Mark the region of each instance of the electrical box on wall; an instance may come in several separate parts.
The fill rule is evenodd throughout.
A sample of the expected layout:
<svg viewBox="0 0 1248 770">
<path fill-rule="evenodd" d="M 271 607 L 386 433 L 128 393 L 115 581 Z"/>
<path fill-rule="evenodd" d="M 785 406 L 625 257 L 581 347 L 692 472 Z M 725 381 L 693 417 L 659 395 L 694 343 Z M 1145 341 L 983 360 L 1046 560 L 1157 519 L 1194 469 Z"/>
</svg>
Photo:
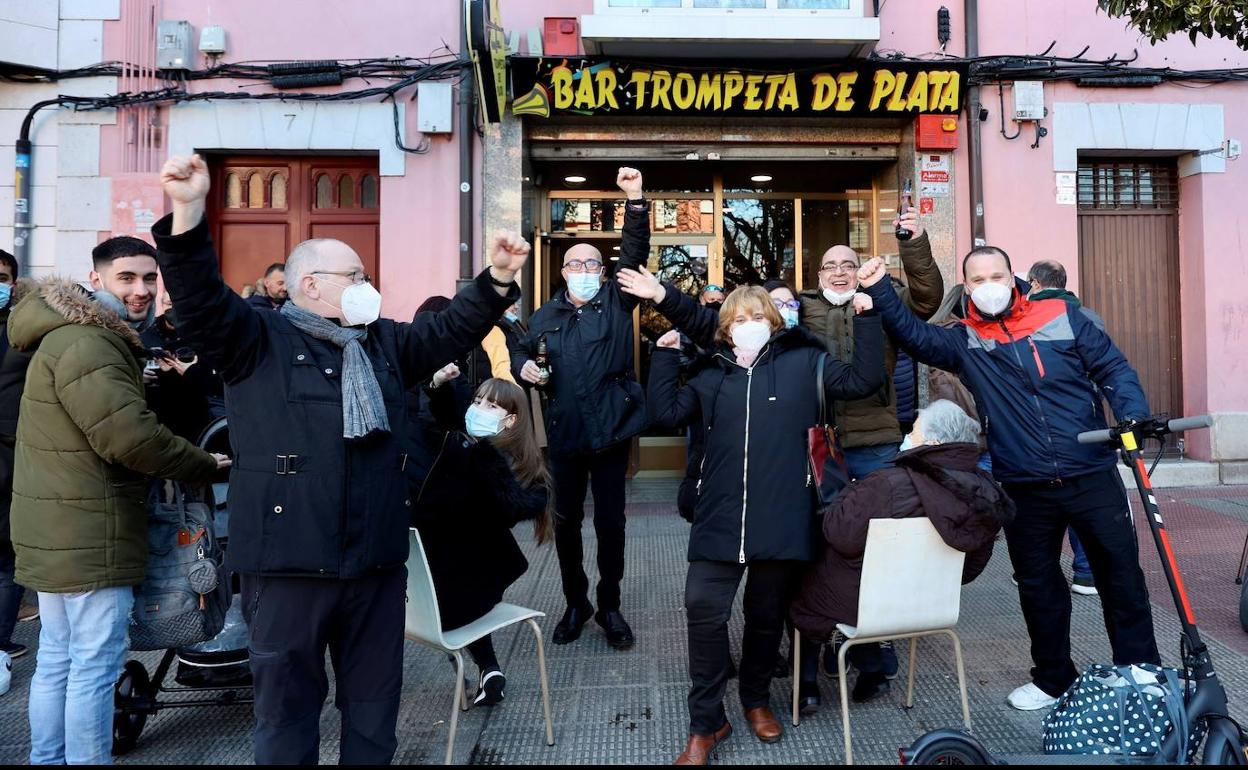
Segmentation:
<svg viewBox="0 0 1248 770">
<path fill-rule="evenodd" d="M 220 55 L 226 53 L 226 37 L 225 28 L 221 26 L 206 26 L 201 31 L 199 46 L 200 52 L 210 55 Z"/>
<path fill-rule="evenodd" d="M 417 88 L 417 129 L 423 133 L 448 133 L 452 132 L 453 96 L 451 84 L 442 82 L 420 82 Z"/>
<path fill-rule="evenodd" d="M 578 19 L 574 17 L 544 17 L 543 44 L 544 54 L 548 56 L 577 56 L 579 51 L 579 38 Z"/>
<path fill-rule="evenodd" d="M 156 67 L 163 70 L 183 70 L 192 69 L 194 62 L 194 43 L 192 39 L 191 24 L 187 21 L 162 20 L 158 23 L 157 38 Z"/>
<path fill-rule="evenodd" d="M 958 117 L 946 115 L 919 115 L 915 123 L 916 131 L 915 145 L 918 150 L 949 150 L 956 149 L 958 145 Z"/>
<path fill-rule="evenodd" d="M 1045 116 L 1043 81 L 1015 81 L 1013 85 L 1014 105 L 1014 111 L 1013 120 L 1018 121 L 1042 120 Z"/>
</svg>

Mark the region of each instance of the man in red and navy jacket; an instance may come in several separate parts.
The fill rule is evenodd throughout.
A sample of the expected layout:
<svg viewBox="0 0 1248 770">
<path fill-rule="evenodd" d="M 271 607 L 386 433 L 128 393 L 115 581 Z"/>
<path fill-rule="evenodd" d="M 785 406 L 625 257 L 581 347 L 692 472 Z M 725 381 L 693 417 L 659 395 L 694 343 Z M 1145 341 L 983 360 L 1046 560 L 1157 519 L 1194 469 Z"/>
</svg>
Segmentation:
<svg viewBox="0 0 1248 770">
<path fill-rule="evenodd" d="M 1066 527 L 1073 528 L 1086 547 L 1096 583 L 1104 602 L 1106 623 L 1115 664 L 1159 663 L 1147 589 L 1141 568 L 1129 505 L 1115 466 L 1116 454 L 1108 444 L 1078 444 L 1077 433 L 1107 428 L 1097 386 L 1120 420 L 1146 418 L 1150 413 L 1138 377 L 1114 342 L 1078 308 L 1058 299 L 1028 301 L 1026 284 L 1016 281 L 1006 252 L 988 245 L 972 250 L 962 262 L 967 299 L 962 325 L 948 329 L 920 322 L 898 299 L 878 257 L 860 268 L 860 282 L 882 317 L 886 331 L 916 360 L 957 374 L 972 393 L 987 430 L 994 475 L 1017 504 L 1018 514 L 1006 533 L 1035 664 L 1031 682 L 1014 690 L 1007 701 L 1020 711 L 1049 708 L 1078 676 L 1070 654 L 1071 597 L 1059 562 Z"/>
</svg>

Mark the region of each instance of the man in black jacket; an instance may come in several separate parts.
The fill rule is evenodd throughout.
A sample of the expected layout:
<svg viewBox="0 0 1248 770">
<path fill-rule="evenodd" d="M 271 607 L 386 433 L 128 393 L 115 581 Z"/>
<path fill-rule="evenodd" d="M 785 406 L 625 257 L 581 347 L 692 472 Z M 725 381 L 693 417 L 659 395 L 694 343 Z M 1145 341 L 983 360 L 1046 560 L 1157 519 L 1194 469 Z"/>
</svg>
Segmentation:
<svg viewBox="0 0 1248 770">
<path fill-rule="evenodd" d="M 12 634 L 21 607 L 24 589 L 14 581 L 15 569 L 15 552 L 11 541 L 10 520 L 17 421 L 27 366 L 33 353 L 11 348 L 8 341 L 7 322 L 10 310 L 19 300 L 18 267 L 15 257 L 0 249 L 0 651 L 8 653 L 11 658 L 18 658 L 27 652 L 26 646 L 12 642 Z"/>
<path fill-rule="evenodd" d="M 264 274 L 261 283 L 264 289 L 264 293 L 257 292 L 246 299 L 248 304 L 257 309 L 268 310 L 278 310 L 287 300 L 289 295 L 286 283 L 285 269 L 286 265 L 280 262 L 269 265 Z"/>
<path fill-rule="evenodd" d="M 556 498 L 556 545 L 567 607 L 551 638 L 557 645 L 575 641 L 594 610 L 588 598 L 588 579 L 584 571 L 581 533 L 587 484 L 592 483 L 600 578 L 597 591 L 598 613 L 594 616 L 614 648 L 623 649 L 633 645 L 634 635 L 620 611 L 620 584 L 624 571 L 625 525 L 625 480 L 632 437 L 644 430 L 646 417 L 643 392 L 634 375 L 634 336 L 633 312 L 640 300 L 621 293 L 615 279 L 603 281 L 606 263 L 597 248 L 585 242 L 571 247 L 564 256 L 562 275 L 569 289 L 545 303 L 530 319 L 527 337 L 512 354 L 515 379 L 543 387 L 549 399 L 545 415 Z M 620 168 L 617 183 L 627 196 L 618 269 L 644 266 L 649 256 L 649 205 L 642 193 L 642 176 L 636 169 Z M 535 361 L 541 341 L 545 341 L 550 370 L 544 378 Z"/>
<path fill-rule="evenodd" d="M 178 329 L 224 376 L 232 445 L 236 450 L 231 478 L 228 567 L 240 574 L 255 692 L 255 759 L 258 764 L 317 763 L 320 745 L 320 712 L 329 688 L 323 660 L 327 646 L 337 678 L 336 703 L 342 715 L 341 764 L 385 764 L 393 759 L 401 682 L 410 500 L 404 471 L 407 433 L 403 384 L 421 381 L 480 342 L 498 318 L 520 295 L 513 278 L 528 258 L 528 245 L 516 235 L 496 238 L 491 248 L 492 266 L 463 290 L 446 312 L 422 316 L 410 325 L 379 318 L 381 297 L 371 285 L 358 255 L 341 241 L 320 238 L 297 245 L 286 262 L 291 299 L 277 312 L 255 312 L 223 282 L 203 211 L 210 179 L 203 159 L 172 158 L 162 170 L 162 185 L 173 203 L 172 214 L 153 226 L 164 280 L 178 314 Z"/>
<path fill-rule="evenodd" d="M 200 360 L 197 353 L 176 328 L 176 316 L 168 291 L 157 291 L 157 310 L 160 314 L 150 328 L 141 333 L 140 340 L 154 354 L 149 365 L 156 368 L 144 370 L 146 401 L 160 422 L 170 428 L 172 432 L 192 442 L 197 442 L 205 428 L 224 413 L 223 386 L 220 376 L 208 362 Z"/>
</svg>

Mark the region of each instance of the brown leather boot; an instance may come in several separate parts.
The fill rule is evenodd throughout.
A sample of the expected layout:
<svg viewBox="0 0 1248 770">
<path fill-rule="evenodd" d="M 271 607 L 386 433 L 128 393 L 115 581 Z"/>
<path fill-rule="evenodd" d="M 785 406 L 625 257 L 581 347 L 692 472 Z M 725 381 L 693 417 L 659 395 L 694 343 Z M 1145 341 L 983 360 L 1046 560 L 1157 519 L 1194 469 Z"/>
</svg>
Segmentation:
<svg viewBox="0 0 1248 770">
<path fill-rule="evenodd" d="M 705 736 L 690 734 L 687 746 L 674 762 L 675 765 L 705 765 L 713 749 L 720 743 L 728 738 L 732 731 L 732 726 L 728 721 L 712 735 Z"/>
<path fill-rule="evenodd" d="M 774 743 L 781 739 L 783 732 L 782 726 L 768 707 L 760 707 L 745 711 L 745 716 L 758 739 L 765 743 Z"/>
</svg>

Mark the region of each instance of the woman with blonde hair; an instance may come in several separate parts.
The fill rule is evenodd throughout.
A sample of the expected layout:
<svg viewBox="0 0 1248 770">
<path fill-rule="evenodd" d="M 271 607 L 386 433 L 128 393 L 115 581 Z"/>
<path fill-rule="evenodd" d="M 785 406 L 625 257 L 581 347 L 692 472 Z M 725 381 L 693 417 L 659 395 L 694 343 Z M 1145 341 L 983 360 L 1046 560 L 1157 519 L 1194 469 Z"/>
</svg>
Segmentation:
<svg viewBox="0 0 1248 770">
<path fill-rule="evenodd" d="M 553 536 L 551 479 L 536 441 L 526 393 L 515 383 L 493 377 L 480 384 L 466 413 L 458 412 L 449 382 L 459 376 L 458 366 L 451 364 L 438 371 L 426 389 L 437 425 L 424 439 L 435 455 L 423 478 L 411 478 L 414 499 L 413 524 L 419 529 L 435 586 L 443 629 L 449 630 L 469 624 L 489 612 L 502 600 L 504 591 L 527 570 L 528 564 L 511 530 L 518 522 L 533 520 L 535 541 L 543 545 Z M 488 636 L 467 647 L 480 672 L 475 704 L 493 705 L 503 701 L 506 680 Z"/>
<path fill-rule="evenodd" d="M 817 557 L 817 506 L 808 463 L 807 434 L 819 419 L 819 368 L 827 400 L 860 398 L 877 391 L 883 381 L 883 338 L 879 319 L 869 310 L 855 322 L 853 365 L 846 365 L 827 355 L 821 342 L 801 327 L 788 327 L 766 289 L 755 286 L 738 288 L 728 296 L 718 314 L 674 290 L 663 292 L 658 307 L 676 327 L 697 340 L 713 337 L 714 344 L 682 387 L 677 334 L 672 332 L 660 339 L 652 360 L 647 399 L 651 422 L 666 429 L 693 425 L 705 435 L 705 454 L 688 551 L 689 566 L 685 592 L 691 684 L 689 742 L 676 764 L 703 764 L 716 744 L 732 732 L 722 703 L 730 668 L 728 622 L 740 582 L 745 576 L 743 652 L 739 669 L 741 702 L 749 725 L 758 739 L 768 743 L 781 739 L 782 727 L 769 708 L 769 688 L 788 603 L 805 567 Z M 633 283 L 634 289 L 655 298 L 653 289 Z"/>
</svg>

